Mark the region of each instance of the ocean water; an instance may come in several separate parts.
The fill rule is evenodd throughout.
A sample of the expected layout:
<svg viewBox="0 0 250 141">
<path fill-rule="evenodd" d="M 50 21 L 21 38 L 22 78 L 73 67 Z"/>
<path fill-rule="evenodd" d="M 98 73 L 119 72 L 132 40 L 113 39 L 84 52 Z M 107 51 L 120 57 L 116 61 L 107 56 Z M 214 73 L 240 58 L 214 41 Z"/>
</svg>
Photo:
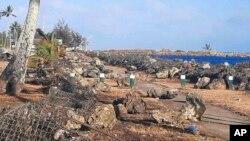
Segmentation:
<svg viewBox="0 0 250 141">
<path fill-rule="evenodd" d="M 173 60 L 177 59 L 181 59 L 185 61 L 185 60 L 189 61 L 193 59 L 197 62 L 201 63 L 204 62 L 208 62 L 212 64 L 224 64 L 222 63 L 227 62 L 231 65 L 234 65 L 238 63 L 250 61 L 250 57 L 226 57 L 210 56 L 174 56 L 164 55 L 162 56 L 154 56 L 152 57 L 163 59 Z"/>
</svg>

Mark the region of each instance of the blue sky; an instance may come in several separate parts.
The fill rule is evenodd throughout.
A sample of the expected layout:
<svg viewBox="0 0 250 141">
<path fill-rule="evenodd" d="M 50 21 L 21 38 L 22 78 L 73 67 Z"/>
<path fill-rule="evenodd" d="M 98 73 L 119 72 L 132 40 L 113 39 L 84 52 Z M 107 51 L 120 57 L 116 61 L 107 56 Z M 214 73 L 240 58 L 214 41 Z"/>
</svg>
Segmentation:
<svg viewBox="0 0 250 141">
<path fill-rule="evenodd" d="M 210 43 L 211 47 L 216 51 L 250 52 L 250 0 L 41 0 L 41 6 L 38 24 L 39 27 L 44 27 L 45 31 L 50 31 L 57 22 L 62 18 L 66 22 L 75 30 L 87 37 L 90 41 L 89 49 L 152 49 L 159 50 L 162 48 L 168 48 L 172 50 L 182 49 L 183 50 L 201 50 L 205 43 Z M 10 23 L 16 20 L 23 23 L 27 12 L 28 0 L 0 0 L 0 10 L 10 4 L 15 8 L 14 13 L 19 17 L 10 19 L 2 18 L 0 21 L 0 31 L 5 30 Z"/>
</svg>

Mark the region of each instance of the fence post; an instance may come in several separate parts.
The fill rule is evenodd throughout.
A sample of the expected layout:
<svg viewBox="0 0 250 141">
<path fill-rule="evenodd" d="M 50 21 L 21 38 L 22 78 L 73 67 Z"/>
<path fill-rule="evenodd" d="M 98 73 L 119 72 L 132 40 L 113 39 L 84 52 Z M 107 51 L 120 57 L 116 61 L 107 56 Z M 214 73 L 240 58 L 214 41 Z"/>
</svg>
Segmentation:
<svg viewBox="0 0 250 141">
<path fill-rule="evenodd" d="M 130 88 L 133 89 L 135 85 L 135 75 L 131 74 L 130 77 Z"/>
<path fill-rule="evenodd" d="M 180 80 L 181 87 L 184 88 L 186 84 L 186 75 L 181 75 Z"/>
</svg>

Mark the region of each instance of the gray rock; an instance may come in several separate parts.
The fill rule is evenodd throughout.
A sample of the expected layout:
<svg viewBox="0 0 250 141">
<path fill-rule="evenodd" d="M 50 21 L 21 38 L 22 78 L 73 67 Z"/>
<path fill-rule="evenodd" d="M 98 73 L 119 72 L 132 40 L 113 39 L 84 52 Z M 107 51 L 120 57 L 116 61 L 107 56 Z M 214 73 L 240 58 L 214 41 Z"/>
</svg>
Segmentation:
<svg viewBox="0 0 250 141">
<path fill-rule="evenodd" d="M 126 107 L 122 104 L 117 104 L 119 105 L 115 105 L 115 109 L 117 117 L 123 117 L 121 116 L 127 115 L 128 112 L 127 111 Z"/>
<path fill-rule="evenodd" d="M 149 97 L 159 98 L 164 99 L 171 99 L 175 98 L 178 94 L 178 90 L 176 89 L 169 88 L 159 87 L 155 87 L 153 88 L 148 90 L 147 93 Z"/>
<path fill-rule="evenodd" d="M 206 64 L 203 64 L 202 68 L 205 69 L 211 69 L 211 67 L 209 63 L 204 63 Z"/>
<path fill-rule="evenodd" d="M 108 79 L 118 79 L 120 77 L 117 73 L 111 72 L 113 73 L 108 73 L 104 76 Z"/>
<path fill-rule="evenodd" d="M 198 89 L 202 88 L 206 88 L 208 85 L 210 81 L 210 78 L 208 77 L 201 77 L 203 78 L 199 78 L 197 82 L 194 86 L 194 88 L 200 88 Z"/>
<path fill-rule="evenodd" d="M 126 76 L 127 77 L 120 77 L 116 79 L 116 80 L 118 87 L 129 87 L 130 85 L 130 78 Z"/>
<path fill-rule="evenodd" d="M 137 67 L 132 65 L 133 66 L 129 66 L 128 65 L 127 70 L 132 71 L 138 70 L 137 69 Z"/>
<path fill-rule="evenodd" d="M 88 124 L 92 125 L 94 127 L 99 129 L 106 128 L 113 128 L 113 127 L 116 123 L 117 121 L 116 116 L 113 105 L 110 104 L 106 105 L 104 104 L 100 106 L 97 106 L 94 113 L 90 116 L 88 120 Z"/>
<path fill-rule="evenodd" d="M 74 70 L 74 73 L 82 75 L 83 74 L 83 70 L 80 66 L 79 68 L 74 68 L 73 72 Z"/>
<path fill-rule="evenodd" d="M 70 110 L 68 110 L 67 113 L 68 118 L 78 121 L 82 123 L 85 123 L 85 118 L 82 116 L 78 114 L 74 111 Z M 65 125 L 68 130 L 74 130 L 79 129 L 81 128 L 81 124 L 75 122 L 71 120 L 68 120 L 66 124 L 67 125 Z"/>
<path fill-rule="evenodd" d="M 83 72 L 82 76 L 83 75 L 85 77 L 97 78 L 100 72 L 98 68 L 87 68 L 89 69 L 84 69 Z"/>
<path fill-rule="evenodd" d="M 215 79 L 208 85 L 208 89 L 226 89 L 226 85 L 224 80 L 222 79 Z"/>
<path fill-rule="evenodd" d="M 177 68 L 175 67 L 174 67 L 173 68 L 169 70 L 170 79 L 171 78 L 173 78 L 176 73 L 177 75 L 177 73 L 181 71 Z"/>
<path fill-rule="evenodd" d="M 128 113 L 131 114 L 137 114 L 144 113 L 146 109 L 146 105 L 145 103 L 139 95 L 131 93 L 130 93 L 126 95 L 125 103 L 125 107 L 126 107 Z"/>
<path fill-rule="evenodd" d="M 205 113 L 206 109 L 205 103 L 202 97 L 196 94 L 189 93 L 186 98 L 186 104 L 182 106 L 181 110 L 180 110 L 181 112 L 180 117 L 183 119 L 195 121 L 201 120 L 202 115 Z"/>
<path fill-rule="evenodd" d="M 103 65 L 102 61 L 98 58 L 96 56 L 95 59 L 94 57 L 95 65 Z"/>
<path fill-rule="evenodd" d="M 156 78 L 163 79 L 168 78 L 169 74 L 169 70 L 164 70 L 162 71 L 161 71 L 157 73 L 156 74 Z"/>
<path fill-rule="evenodd" d="M 174 120 L 172 118 L 173 114 L 172 116 L 170 112 L 166 112 L 158 111 L 156 113 L 155 111 L 152 115 L 152 116 L 157 122 L 158 123 L 165 123 L 170 124 L 174 122 Z"/>
<path fill-rule="evenodd" d="M 106 92 L 110 92 L 111 88 L 108 84 L 101 82 L 100 83 L 96 83 L 95 86 L 94 86 L 96 91 Z"/>
</svg>

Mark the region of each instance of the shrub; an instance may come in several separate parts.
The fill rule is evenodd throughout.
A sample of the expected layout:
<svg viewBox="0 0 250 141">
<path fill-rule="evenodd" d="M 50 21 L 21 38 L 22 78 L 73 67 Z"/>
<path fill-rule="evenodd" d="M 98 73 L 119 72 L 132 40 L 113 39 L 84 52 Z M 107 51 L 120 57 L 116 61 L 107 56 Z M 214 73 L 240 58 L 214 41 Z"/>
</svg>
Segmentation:
<svg viewBox="0 0 250 141">
<path fill-rule="evenodd" d="M 57 61 L 58 57 L 58 50 L 56 42 L 54 41 L 50 42 L 45 40 L 43 41 L 42 41 L 38 44 L 36 50 L 37 48 L 37 51 L 36 56 L 44 59 L 46 63 L 47 62 L 49 64 L 53 63 L 53 62 Z"/>
</svg>

